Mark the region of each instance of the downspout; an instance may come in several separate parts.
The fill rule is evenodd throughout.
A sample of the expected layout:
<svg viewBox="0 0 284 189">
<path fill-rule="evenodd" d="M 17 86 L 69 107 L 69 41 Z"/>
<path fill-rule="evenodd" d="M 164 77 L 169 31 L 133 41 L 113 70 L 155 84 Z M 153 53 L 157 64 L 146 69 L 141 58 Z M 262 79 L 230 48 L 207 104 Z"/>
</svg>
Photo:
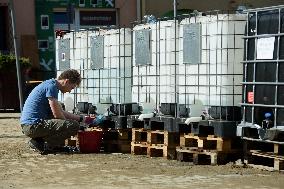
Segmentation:
<svg viewBox="0 0 284 189">
<path fill-rule="evenodd" d="M 142 13 L 142 0 L 137 0 L 137 5 L 136 3 L 137 12 L 136 10 L 137 14 L 137 21 L 140 22 L 141 21 Z"/>
</svg>

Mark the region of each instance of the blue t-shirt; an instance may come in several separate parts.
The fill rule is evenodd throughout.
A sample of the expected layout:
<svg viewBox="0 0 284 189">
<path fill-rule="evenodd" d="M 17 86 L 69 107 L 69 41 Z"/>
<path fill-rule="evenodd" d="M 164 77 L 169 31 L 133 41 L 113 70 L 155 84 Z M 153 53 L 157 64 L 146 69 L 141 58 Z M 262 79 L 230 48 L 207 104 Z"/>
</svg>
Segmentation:
<svg viewBox="0 0 284 189">
<path fill-rule="evenodd" d="M 52 97 L 58 99 L 58 94 L 59 90 L 55 79 L 51 79 L 47 80 L 35 87 L 29 95 L 25 102 L 21 116 L 20 123 L 29 125 L 32 124 L 36 124 L 40 122 L 41 120 L 53 118 L 53 117 L 50 106 L 48 101 L 48 97 Z"/>
</svg>

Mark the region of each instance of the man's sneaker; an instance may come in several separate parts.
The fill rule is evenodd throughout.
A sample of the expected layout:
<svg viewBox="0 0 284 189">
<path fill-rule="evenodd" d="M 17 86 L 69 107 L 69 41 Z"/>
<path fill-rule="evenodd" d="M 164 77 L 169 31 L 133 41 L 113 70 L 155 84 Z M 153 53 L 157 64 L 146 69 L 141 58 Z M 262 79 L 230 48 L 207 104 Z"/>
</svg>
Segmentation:
<svg viewBox="0 0 284 189">
<path fill-rule="evenodd" d="M 39 138 L 34 138 L 36 139 L 31 139 L 28 143 L 31 149 L 37 152 L 42 153 L 45 151 L 45 143 L 43 139 Z"/>
</svg>

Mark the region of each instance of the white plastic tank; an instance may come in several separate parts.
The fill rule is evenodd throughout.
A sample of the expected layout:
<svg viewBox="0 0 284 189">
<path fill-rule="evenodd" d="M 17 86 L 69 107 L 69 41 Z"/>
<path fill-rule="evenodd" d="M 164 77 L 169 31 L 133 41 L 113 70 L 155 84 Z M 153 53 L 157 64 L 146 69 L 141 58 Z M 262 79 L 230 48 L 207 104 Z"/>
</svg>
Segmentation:
<svg viewBox="0 0 284 189">
<path fill-rule="evenodd" d="M 178 24 L 176 32 L 175 31 L 175 24 L 174 20 L 162 21 L 156 23 L 136 25 L 133 29 L 133 73 L 132 102 L 139 102 L 143 107 L 144 113 L 152 112 L 161 103 L 175 103 L 175 86 L 176 82 L 175 78 L 175 74 L 178 70 L 175 65 L 178 63 L 178 53 L 175 53 L 175 50 L 178 51 L 179 45 Z M 139 43 L 147 44 L 149 40 L 149 49 L 146 49 L 150 55 L 149 61 L 144 64 L 140 64 L 139 56 L 136 54 L 141 52 L 134 52 L 139 49 Z M 145 34 L 138 37 L 139 32 Z M 176 42 L 176 48 L 174 47 Z M 141 51 L 145 50 L 145 49 L 141 49 Z M 147 52 L 145 56 L 148 56 Z"/>
<path fill-rule="evenodd" d="M 124 28 L 120 29 L 114 29 L 92 33 L 89 38 L 96 38 L 101 40 L 103 42 L 92 44 L 99 46 L 96 48 L 103 52 L 102 65 L 97 64 L 92 67 L 92 63 L 93 64 L 101 60 L 90 60 L 88 75 L 88 93 L 90 102 L 96 105 L 98 109 L 98 112 L 105 112 L 110 103 L 124 103 L 131 102 L 131 79 L 132 81 L 131 72 L 131 30 L 128 28 Z M 92 53 L 91 46 L 89 46 L 90 54 Z"/>
<path fill-rule="evenodd" d="M 63 102 L 67 111 L 72 111 L 76 105 L 77 102 L 88 102 L 87 79 L 87 39 L 88 31 L 80 31 L 78 32 L 71 32 L 64 35 L 62 39 L 56 39 L 56 55 L 57 77 L 65 70 L 70 68 L 71 69 L 75 69 L 81 74 L 82 80 L 81 84 L 77 89 L 72 90 L 70 94 L 65 94 L 59 93 L 59 101 Z M 59 45 L 62 40 L 67 40 L 66 47 L 67 50 L 63 52 L 63 55 L 59 52 L 61 47 Z M 61 67 L 62 61 L 62 57 L 66 54 L 66 58 L 63 62 L 68 62 L 69 64 Z"/>
<path fill-rule="evenodd" d="M 216 15 L 199 16 L 188 18 L 181 21 L 180 30 L 180 61 L 178 81 L 179 81 L 179 103 L 189 104 L 194 112 L 194 107 L 201 107 L 196 104 L 202 105 L 205 109 L 211 106 L 239 106 L 242 96 L 242 90 L 241 85 L 243 68 L 241 62 L 243 60 L 244 42 L 242 37 L 245 29 L 246 15 L 238 14 L 214 14 Z M 193 48 L 198 48 L 198 51 L 188 51 Z M 195 57 L 195 59 L 189 58 L 185 54 L 189 52 L 189 57 Z M 184 43 L 189 41 L 193 43 Z"/>
</svg>

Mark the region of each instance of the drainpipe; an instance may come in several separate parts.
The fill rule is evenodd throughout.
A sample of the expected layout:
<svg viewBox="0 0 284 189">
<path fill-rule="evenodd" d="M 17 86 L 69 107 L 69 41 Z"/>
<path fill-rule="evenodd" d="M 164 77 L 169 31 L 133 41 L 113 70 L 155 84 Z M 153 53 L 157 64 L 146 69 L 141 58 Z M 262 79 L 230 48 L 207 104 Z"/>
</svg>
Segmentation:
<svg viewBox="0 0 284 189">
<path fill-rule="evenodd" d="M 178 97 L 179 97 L 177 93 L 178 93 L 177 84 L 177 59 L 176 61 L 177 57 L 177 44 L 176 46 L 177 40 L 177 15 L 176 11 L 177 7 L 177 0 L 174 0 L 173 4 L 174 8 L 174 25 L 175 29 L 174 33 L 175 32 L 174 48 L 174 52 L 175 62 L 174 60 L 175 66 L 175 70 L 174 68 L 175 76 L 175 101 L 176 105 L 175 110 L 175 116 L 176 118 L 179 117 L 179 101 Z"/>
<path fill-rule="evenodd" d="M 177 10 L 176 11 L 177 7 L 177 2 L 178 1 L 174 0 L 173 7 L 174 5 L 174 18 L 176 18 L 177 14 L 176 16 L 177 12 L 176 14 Z"/>
<path fill-rule="evenodd" d="M 141 21 L 142 7 L 142 0 L 137 0 L 137 21 L 140 22 Z"/>
<path fill-rule="evenodd" d="M 23 99 L 22 86 L 21 73 L 19 61 L 18 52 L 16 34 L 16 29 L 14 13 L 14 7 L 13 0 L 9 0 L 9 8 L 12 24 L 13 36 L 14 46 L 16 62 L 16 66 L 17 74 L 19 94 L 20 108 L 20 109 L 22 113 L 23 103 Z"/>
</svg>

